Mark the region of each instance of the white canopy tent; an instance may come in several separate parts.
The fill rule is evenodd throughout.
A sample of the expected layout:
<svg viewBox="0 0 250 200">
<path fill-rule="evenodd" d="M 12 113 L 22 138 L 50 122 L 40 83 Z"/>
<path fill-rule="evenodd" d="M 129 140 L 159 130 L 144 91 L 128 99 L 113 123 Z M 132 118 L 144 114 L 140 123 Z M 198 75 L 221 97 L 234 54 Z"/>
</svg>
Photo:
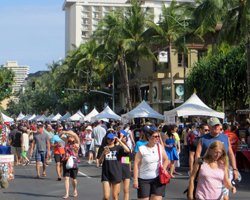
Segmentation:
<svg viewBox="0 0 250 200">
<path fill-rule="evenodd" d="M 100 113 L 94 108 L 91 112 L 84 117 L 84 121 L 86 121 L 91 122 L 91 118 L 94 117 Z"/>
<path fill-rule="evenodd" d="M 225 114 L 222 112 L 218 112 L 210 108 L 204 103 L 201 100 L 198 96 L 194 93 L 188 100 L 178 107 L 173 109 L 174 110 L 166 111 L 164 113 L 165 118 L 169 117 L 173 117 L 175 116 L 179 117 L 188 116 L 202 116 L 215 117 L 224 119 L 225 118 Z"/>
<path fill-rule="evenodd" d="M 60 113 L 58 113 L 50 120 L 52 121 L 56 121 L 60 120 L 61 116 L 62 117 Z"/>
<path fill-rule="evenodd" d="M 37 116 L 34 114 L 32 115 L 26 120 L 31 121 Z"/>
<path fill-rule="evenodd" d="M 22 120 L 25 116 L 22 112 L 20 112 L 16 120 L 18 121 Z"/>
<path fill-rule="evenodd" d="M 36 121 L 40 122 L 44 122 L 46 120 L 46 116 L 44 115 L 40 115 L 37 119 L 36 117 Z"/>
<path fill-rule="evenodd" d="M 159 113 L 149 106 L 148 103 L 143 100 L 139 105 L 132 110 L 126 114 L 125 113 L 125 117 L 129 119 L 138 118 L 152 118 L 164 120 L 164 116 Z"/>
<path fill-rule="evenodd" d="M 83 121 L 84 120 L 84 116 L 80 110 L 78 110 L 75 114 L 68 118 L 67 121 Z"/>
<path fill-rule="evenodd" d="M 45 120 L 50 122 L 51 120 L 55 115 L 52 113 L 52 114 L 48 116 Z"/>
<path fill-rule="evenodd" d="M 27 114 L 24 118 L 21 119 L 23 120 L 28 120 L 32 115 Z"/>
<path fill-rule="evenodd" d="M 121 117 L 112 111 L 110 107 L 108 105 L 102 112 L 98 114 L 94 117 L 93 117 L 90 119 L 94 121 L 97 120 L 106 119 L 104 118 L 108 119 L 121 120 Z"/>
<path fill-rule="evenodd" d="M 60 119 L 60 121 L 66 121 L 70 116 L 71 118 L 71 115 L 68 111 L 67 113 L 63 115 Z"/>
<path fill-rule="evenodd" d="M 1 115 L 3 122 L 13 122 L 14 120 L 14 119 L 6 115 L 1 112 Z"/>
</svg>

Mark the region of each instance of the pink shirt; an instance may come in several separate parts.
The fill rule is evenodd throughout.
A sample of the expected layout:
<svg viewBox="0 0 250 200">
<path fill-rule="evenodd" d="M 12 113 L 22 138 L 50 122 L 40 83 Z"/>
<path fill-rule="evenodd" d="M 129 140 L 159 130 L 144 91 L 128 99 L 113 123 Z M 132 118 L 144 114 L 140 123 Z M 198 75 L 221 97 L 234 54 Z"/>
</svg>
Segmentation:
<svg viewBox="0 0 250 200">
<path fill-rule="evenodd" d="M 220 166 L 219 168 L 213 169 L 205 162 L 201 165 L 201 166 L 198 178 L 198 182 L 196 192 L 196 198 L 203 200 L 212 199 L 214 200 L 221 199 L 222 195 L 222 186 L 224 178 L 224 166 Z"/>
</svg>

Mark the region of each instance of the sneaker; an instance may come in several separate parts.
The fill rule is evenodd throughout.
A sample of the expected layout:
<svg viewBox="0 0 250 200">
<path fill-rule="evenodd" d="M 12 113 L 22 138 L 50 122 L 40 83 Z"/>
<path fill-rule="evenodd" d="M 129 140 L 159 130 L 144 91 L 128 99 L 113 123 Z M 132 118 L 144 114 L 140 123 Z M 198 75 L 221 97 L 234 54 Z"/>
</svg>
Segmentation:
<svg viewBox="0 0 250 200">
<path fill-rule="evenodd" d="M 92 164 L 94 162 L 92 161 L 88 161 L 88 164 Z"/>
</svg>

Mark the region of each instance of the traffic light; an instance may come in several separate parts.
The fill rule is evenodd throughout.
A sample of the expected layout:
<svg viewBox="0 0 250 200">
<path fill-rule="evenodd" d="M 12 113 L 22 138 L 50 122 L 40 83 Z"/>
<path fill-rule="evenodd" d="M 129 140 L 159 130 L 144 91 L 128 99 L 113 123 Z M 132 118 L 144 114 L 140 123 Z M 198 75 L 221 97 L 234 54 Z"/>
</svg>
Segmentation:
<svg viewBox="0 0 250 200">
<path fill-rule="evenodd" d="M 35 90 L 36 86 L 36 84 L 34 80 L 32 83 L 32 90 Z"/>
<path fill-rule="evenodd" d="M 5 83 L 4 86 L 5 93 L 6 92 L 10 91 L 9 90 L 9 83 Z"/>
<path fill-rule="evenodd" d="M 63 96 L 65 93 L 65 88 L 62 88 L 61 93 Z"/>
</svg>

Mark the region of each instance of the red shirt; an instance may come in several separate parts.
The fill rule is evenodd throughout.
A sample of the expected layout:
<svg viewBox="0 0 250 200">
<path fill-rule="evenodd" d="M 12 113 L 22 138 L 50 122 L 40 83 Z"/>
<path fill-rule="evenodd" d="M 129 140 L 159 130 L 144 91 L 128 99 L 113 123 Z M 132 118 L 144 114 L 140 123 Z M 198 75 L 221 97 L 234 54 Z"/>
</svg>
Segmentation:
<svg viewBox="0 0 250 200">
<path fill-rule="evenodd" d="M 237 145 L 239 141 L 239 140 L 238 136 L 234 133 L 228 130 L 226 130 L 225 129 L 224 134 L 228 136 L 230 143 L 232 147 L 233 152 L 236 153 L 237 149 Z"/>
</svg>

